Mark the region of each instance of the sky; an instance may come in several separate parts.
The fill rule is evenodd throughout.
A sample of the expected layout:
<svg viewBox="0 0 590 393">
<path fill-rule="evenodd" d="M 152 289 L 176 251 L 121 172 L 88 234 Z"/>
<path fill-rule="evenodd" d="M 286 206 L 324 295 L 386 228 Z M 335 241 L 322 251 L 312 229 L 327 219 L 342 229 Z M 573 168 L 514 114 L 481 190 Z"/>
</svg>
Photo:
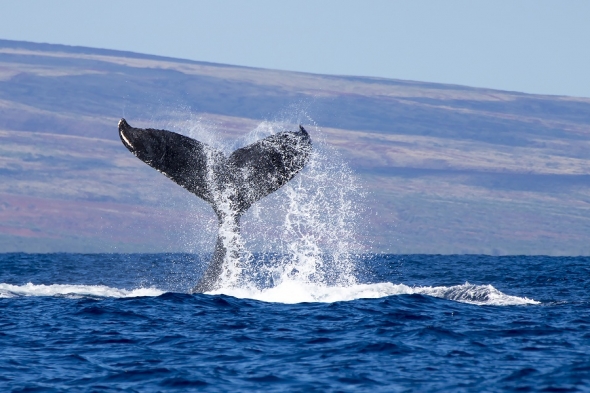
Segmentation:
<svg viewBox="0 0 590 393">
<path fill-rule="evenodd" d="M 430 0 L 360 0 L 356 1 L 342 0 L 166 0 L 0 0 L 0 38 L 4 39 L 106 48 L 202 61 L 276 69 L 327 74 L 369 76 L 464 85 L 530 93 L 590 97 L 590 1 L 584 0 Z"/>
</svg>

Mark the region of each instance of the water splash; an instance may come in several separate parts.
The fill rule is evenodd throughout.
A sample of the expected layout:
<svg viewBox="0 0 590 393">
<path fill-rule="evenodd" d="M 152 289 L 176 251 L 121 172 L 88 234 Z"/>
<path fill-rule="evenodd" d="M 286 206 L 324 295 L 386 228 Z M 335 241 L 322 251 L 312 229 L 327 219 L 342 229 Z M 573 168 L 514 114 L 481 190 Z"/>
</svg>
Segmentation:
<svg viewBox="0 0 590 393">
<path fill-rule="evenodd" d="M 226 252 L 220 283 L 226 289 L 241 287 L 268 288 L 279 284 L 285 279 L 324 285 L 351 285 L 356 283 L 353 253 L 363 249 L 357 239 L 358 227 L 361 222 L 363 193 L 357 180 L 348 166 L 336 151 L 324 142 L 324 135 L 319 127 L 308 128 L 313 140 L 313 151 L 310 159 L 303 171 L 276 192 L 255 203 L 244 215 L 241 220 L 242 235 L 236 230 L 237 222 L 232 204 L 232 188 L 224 186 L 214 191 L 219 220 L 209 212 L 209 219 L 202 223 L 204 205 L 208 211 L 209 206 L 195 197 L 190 203 L 191 209 L 201 221 L 183 229 L 186 247 L 189 251 L 198 253 L 206 260 L 203 250 L 211 250 L 216 233 Z M 299 127 L 291 121 L 261 122 L 255 129 L 236 142 L 230 143 L 221 139 L 222 134 L 217 132 L 217 125 L 193 117 L 181 123 L 162 125 L 208 144 L 228 156 L 234 150 L 283 131 L 293 131 Z M 212 170 L 208 172 L 209 184 L 219 184 Z M 210 162 L 215 163 L 214 157 L 210 157 Z"/>
<path fill-rule="evenodd" d="M 301 283 L 328 286 L 348 286 L 356 283 L 354 254 L 364 248 L 358 240 L 358 234 L 361 230 L 364 194 L 358 180 L 338 152 L 324 142 L 321 128 L 315 127 L 309 130 L 313 140 L 313 151 L 310 160 L 302 172 L 279 190 L 253 205 L 242 219 L 242 236 L 245 247 L 242 253 L 242 276 L 239 284 L 245 287 L 262 289 L 279 285 L 285 281 L 296 281 Z M 245 145 L 275 133 L 293 129 L 293 124 L 276 122 L 263 122 L 245 138 Z M 225 289 L 230 290 L 236 286 L 222 284 Z"/>
</svg>

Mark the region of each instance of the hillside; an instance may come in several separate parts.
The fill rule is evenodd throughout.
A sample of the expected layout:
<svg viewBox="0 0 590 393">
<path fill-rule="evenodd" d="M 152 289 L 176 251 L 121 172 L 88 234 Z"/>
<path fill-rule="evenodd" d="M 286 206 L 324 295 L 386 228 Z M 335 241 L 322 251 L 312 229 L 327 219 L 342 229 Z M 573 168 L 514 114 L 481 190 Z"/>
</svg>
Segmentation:
<svg viewBox="0 0 590 393">
<path fill-rule="evenodd" d="M 543 96 L 450 85 L 372 78 L 320 75 L 222 65 L 107 50 L 0 40 L 0 251 L 72 252 L 191 251 L 189 236 L 212 218 L 207 207 L 129 154 L 119 141 L 116 126 L 122 116 L 135 126 L 163 127 L 184 133 L 200 128 L 215 129 L 217 137 L 231 143 L 242 138 L 265 121 L 305 125 L 319 143 L 323 142 L 337 150 L 354 171 L 367 193 L 366 232 L 360 242 L 373 245 L 372 250 L 399 253 L 453 253 L 590 255 L 590 98 Z"/>
</svg>

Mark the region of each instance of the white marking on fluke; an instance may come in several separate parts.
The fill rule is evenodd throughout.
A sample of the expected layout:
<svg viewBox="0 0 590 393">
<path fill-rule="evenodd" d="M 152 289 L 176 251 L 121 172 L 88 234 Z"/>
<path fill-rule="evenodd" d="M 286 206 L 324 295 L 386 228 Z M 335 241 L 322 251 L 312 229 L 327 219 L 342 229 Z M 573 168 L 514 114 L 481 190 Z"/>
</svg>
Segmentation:
<svg viewBox="0 0 590 393">
<path fill-rule="evenodd" d="M 129 147 L 133 148 L 133 146 L 130 141 L 126 138 L 125 134 L 121 131 L 120 134 L 122 138 Z"/>
</svg>

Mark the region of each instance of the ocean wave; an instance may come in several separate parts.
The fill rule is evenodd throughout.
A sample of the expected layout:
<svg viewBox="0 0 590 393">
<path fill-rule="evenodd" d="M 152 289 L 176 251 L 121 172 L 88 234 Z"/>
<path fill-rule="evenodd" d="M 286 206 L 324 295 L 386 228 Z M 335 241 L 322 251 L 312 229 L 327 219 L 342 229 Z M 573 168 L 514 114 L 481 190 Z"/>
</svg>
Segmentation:
<svg viewBox="0 0 590 393">
<path fill-rule="evenodd" d="M 367 284 L 359 284 L 347 286 L 327 286 L 310 283 L 304 283 L 296 281 L 285 281 L 275 287 L 264 289 L 229 287 L 206 293 L 210 295 L 222 294 L 238 298 L 245 298 L 267 302 L 291 304 L 310 302 L 328 303 L 360 299 L 381 298 L 389 296 L 419 294 L 454 301 L 478 305 L 492 305 L 499 306 L 539 304 L 539 302 L 529 298 L 507 295 L 498 290 L 491 285 L 474 285 L 469 283 L 453 286 L 423 287 L 411 287 L 404 284 L 383 283 Z M 0 298 L 7 298 L 25 296 L 62 296 L 75 298 L 84 297 L 111 297 L 118 298 L 141 297 L 153 297 L 161 295 L 166 292 L 156 288 L 140 288 L 129 290 L 109 287 L 102 285 L 73 285 L 67 284 L 37 285 L 30 283 L 23 285 L 16 285 L 0 283 Z"/>
<path fill-rule="evenodd" d="M 16 285 L 0 283 L 0 298 L 6 298 L 22 296 L 56 296 L 79 297 L 109 297 L 122 298 L 146 296 L 158 296 L 166 292 L 153 288 L 140 288 L 129 290 L 114 288 L 102 285 L 85 285 L 55 284 L 47 285 L 41 284 L 37 285 L 30 283 L 22 285 Z"/>
<path fill-rule="evenodd" d="M 475 285 L 468 283 L 462 285 L 433 287 L 412 287 L 402 284 L 385 283 L 365 284 L 360 284 L 342 287 L 324 286 L 308 283 L 303 283 L 295 281 L 285 281 L 274 287 L 261 290 L 249 288 L 223 288 L 209 293 L 212 294 L 223 294 L 240 298 L 248 298 L 268 302 L 288 303 L 317 302 L 326 302 L 349 301 L 358 299 L 377 298 L 397 295 L 420 294 L 469 304 L 502 306 L 539 304 L 540 302 L 524 297 L 513 296 L 502 293 L 491 285 Z"/>
</svg>

